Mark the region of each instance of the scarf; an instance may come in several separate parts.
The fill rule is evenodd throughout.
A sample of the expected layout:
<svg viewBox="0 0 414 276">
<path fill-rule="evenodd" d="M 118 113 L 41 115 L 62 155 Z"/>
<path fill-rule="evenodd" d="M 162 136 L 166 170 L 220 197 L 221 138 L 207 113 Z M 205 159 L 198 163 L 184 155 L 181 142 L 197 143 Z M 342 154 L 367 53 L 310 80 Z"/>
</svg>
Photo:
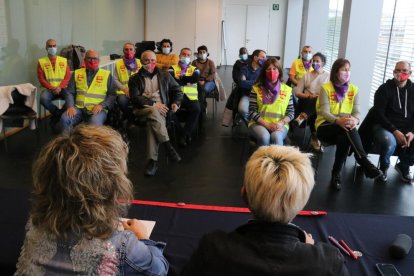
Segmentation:
<svg viewBox="0 0 414 276">
<path fill-rule="evenodd" d="M 263 104 L 272 104 L 275 100 L 279 94 L 280 90 L 280 83 L 279 79 L 275 84 L 272 84 L 270 81 L 266 80 L 265 85 L 265 89 L 262 90 L 262 96 Z"/>
<path fill-rule="evenodd" d="M 333 84 L 336 93 L 335 95 L 337 102 L 341 103 L 343 100 L 347 91 L 348 91 L 349 83 L 347 82 L 343 84 Z"/>
<path fill-rule="evenodd" d="M 125 64 L 127 69 L 132 72 L 135 72 L 137 68 L 136 58 L 126 59 L 124 56 L 123 60 Z"/>
<path fill-rule="evenodd" d="M 311 61 L 309 61 L 309 62 L 302 59 L 304 66 L 306 70 L 306 71 L 310 71 L 309 70 L 311 66 Z"/>
<path fill-rule="evenodd" d="M 187 68 L 188 68 L 189 64 L 187 64 L 179 62 L 178 65 L 180 66 L 181 70 L 181 74 L 179 75 L 184 76 L 185 76 Z"/>
</svg>

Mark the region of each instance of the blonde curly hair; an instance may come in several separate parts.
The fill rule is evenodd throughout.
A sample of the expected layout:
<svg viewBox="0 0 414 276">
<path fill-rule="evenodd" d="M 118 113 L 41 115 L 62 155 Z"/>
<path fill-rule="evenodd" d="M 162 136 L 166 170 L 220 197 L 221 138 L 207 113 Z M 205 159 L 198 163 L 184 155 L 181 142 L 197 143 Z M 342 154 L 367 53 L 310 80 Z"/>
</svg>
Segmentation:
<svg viewBox="0 0 414 276">
<path fill-rule="evenodd" d="M 50 142 L 43 148 L 33 166 L 33 185 L 32 206 L 30 214 L 33 225 L 51 234 L 65 237 L 69 232 L 92 238 L 99 238 L 104 239 L 109 238 L 116 228 L 119 217 L 125 215 L 130 201 L 133 197 L 133 187 L 127 176 L 127 163 L 128 147 L 117 132 L 108 127 L 102 126 L 80 125 L 67 134 L 63 134 Z"/>
</svg>

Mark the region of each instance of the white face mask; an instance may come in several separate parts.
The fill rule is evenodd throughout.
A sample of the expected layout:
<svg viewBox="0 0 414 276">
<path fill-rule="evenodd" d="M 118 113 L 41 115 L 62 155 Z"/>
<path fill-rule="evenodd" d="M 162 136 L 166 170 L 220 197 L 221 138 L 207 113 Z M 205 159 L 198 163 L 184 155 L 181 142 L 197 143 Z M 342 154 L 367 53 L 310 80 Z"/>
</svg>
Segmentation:
<svg viewBox="0 0 414 276">
<path fill-rule="evenodd" d="M 172 48 L 162 48 L 162 53 L 165 54 L 169 54 L 171 49 Z"/>
<path fill-rule="evenodd" d="M 307 53 L 303 55 L 303 59 L 307 61 L 310 61 L 312 59 L 313 55 L 311 53 Z"/>
<path fill-rule="evenodd" d="M 207 54 L 205 53 L 201 54 L 199 54 L 199 58 L 204 60 L 207 59 Z"/>
<path fill-rule="evenodd" d="M 47 51 L 49 55 L 54 56 L 57 54 L 57 48 L 55 47 L 51 47 L 47 48 Z"/>
</svg>

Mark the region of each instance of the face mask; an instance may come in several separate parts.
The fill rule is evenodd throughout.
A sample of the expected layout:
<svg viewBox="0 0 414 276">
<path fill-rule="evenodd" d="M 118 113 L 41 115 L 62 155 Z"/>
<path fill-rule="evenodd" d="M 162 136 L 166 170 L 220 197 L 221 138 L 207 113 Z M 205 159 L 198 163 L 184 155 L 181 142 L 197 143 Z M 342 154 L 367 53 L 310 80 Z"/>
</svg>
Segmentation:
<svg viewBox="0 0 414 276">
<path fill-rule="evenodd" d="M 318 70 L 321 68 L 321 64 L 317 63 L 312 63 L 312 67 L 315 68 L 313 69 L 317 71 Z"/>
<path fill-rule="evenodd" d="M 86 60 L 85 63 L 86 68 L 88 69 L 95 70 L 97 69 L 99 65 L 99 61 L 95 60 Z"/>
<path fill-rule="evenodd" d="M 54 56 L 57 54 L 57 48 L 55 47 L 51 47 L 47 48 L 47 51 L 49 55 Z"/>
<path fill-rule="evenodd" d="M 248 56 L 247 54 L 243 54 L 239 56 L 242 61 L 243 61 L 247 60 Z"/>
<path fill-rule="evenodd" d="M 263 59 L 260 59 L 256 62 L 258 63 L 260 67 L 262 67 L 266 61 L 266 58 L 261 58 Z"/>
<path fill-rule="evenodd" d="M 147 63 L 149 64 L 142 65 L 142 69 L 143 68 L 150 73 L 154 73 L 153 72 L 155 68 L 155 63 Z"/>
<path fill-rule="evenodd" d="M 180 63 L 185 64 L 189 64 L 190 62 L 190 58 L 188 57 L 184 57 L 186 58 L 180 58 Z"/>
<path fill-rule="evenodd" d="M 350 76 L 351 72 L 349 71 L 340 71 L 339 74 L 339 80 L 341 83 L 345 83 L 349 81 L 350 80 Z"/>
<path fill-rule="evenodd" d="M 307 61 L 310 61 L 313 56 L 311 53 L 307 53 L 303 55 L 303 59 Z"/>
<path fill-rule="evenodd" d="M 172 48 L 162 48 L 162 53 L 165 54 L 169 54 L 171 49 Z"/>
<path fill-rule="evenodd" d="M 266 71 L 266 76 L 267 80 L 271 81 L 272 82 L 276 81 L 278 79 L 279 75 L 279 74 L 278 70 L 272 70 L 270 71 Z"/>
<path fill-rule="evenodd" d="M 408 73 L 394 73 L 394 77 L 397 81 L 402 82 L 406 81 L 407 79 L 408 81 L 409 75 Z"/>
<path fill-rule="evenodd" d="M 207 59 L 207 54 L 205 53 L 203 54 L 199 54 L 199 58 L 203 60 Z"/>
</svg>

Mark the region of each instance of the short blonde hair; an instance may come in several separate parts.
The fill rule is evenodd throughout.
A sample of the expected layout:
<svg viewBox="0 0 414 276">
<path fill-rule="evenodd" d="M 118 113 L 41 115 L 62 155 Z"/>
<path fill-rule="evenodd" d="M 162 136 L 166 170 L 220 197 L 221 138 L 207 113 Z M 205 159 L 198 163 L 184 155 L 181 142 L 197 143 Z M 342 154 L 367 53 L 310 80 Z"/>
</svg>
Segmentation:
<svg viewBox="0 0 414 276">
<path fill-rule="evenodd" d="M 256 150 L 248 161 L 246 165 L 244 185 L 249 208 L 257 219 L 275 222 L 288 223 L 295 217 L 297 213 L 303 209 L 308 200 L 314 184 L 314 171 L 310 159 L 310 154 L 302 153 L 297 149 L 292 147 L 272 145 L 270 146 L 263 146 Z"/>
<path fill-rule="evenodd" d="M 91 238 L 109 238 L 116 228 L 119 216 L 126 215 L 128 204 L 133 197 L 133 190 L 131 182 L 127 177 L 127 161 L 128 147 L 116 131 L 108 127 L 102 126 L 80 125 L 67 134 L 61 135 L 50 142 L 43 148 L 33 166 L 33 197 L 32 208 L 30 213 L 33 225 L 47 233 L 65 237 L 69 233 L 81 234 Z"/>
</svg>

